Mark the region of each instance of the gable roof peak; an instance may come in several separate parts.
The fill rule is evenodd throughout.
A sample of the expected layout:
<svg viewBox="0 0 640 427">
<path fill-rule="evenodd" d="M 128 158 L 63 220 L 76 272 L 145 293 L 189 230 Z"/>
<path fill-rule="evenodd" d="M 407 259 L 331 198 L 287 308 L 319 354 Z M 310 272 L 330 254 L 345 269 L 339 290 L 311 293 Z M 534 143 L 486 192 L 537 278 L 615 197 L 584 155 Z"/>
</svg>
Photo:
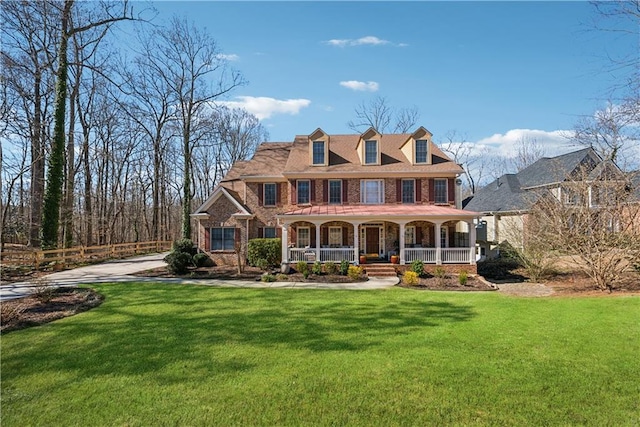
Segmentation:
<svg viewBox="0 0 640 427">
<path fill-rule="evenodd" d="M 360 135 L 360 138 L 364 140 L 365 139 L 371 138 L 373 136 L 382 136 L 382 134 L 377 131 L 373 126 L 371 126 L 364 132 Z"/>
</svg>

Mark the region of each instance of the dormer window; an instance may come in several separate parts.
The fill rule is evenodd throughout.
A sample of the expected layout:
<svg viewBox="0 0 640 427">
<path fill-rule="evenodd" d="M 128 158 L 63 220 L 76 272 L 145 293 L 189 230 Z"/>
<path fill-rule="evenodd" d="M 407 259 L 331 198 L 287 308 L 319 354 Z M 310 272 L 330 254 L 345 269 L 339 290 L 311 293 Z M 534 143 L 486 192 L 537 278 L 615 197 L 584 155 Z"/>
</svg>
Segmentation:
<svg viewBox="0 0 640 427">
<path fill-rule="evenodd" d="M 415 143 L 415 163 L 417 164 L 424 163 L 428 163 L 428 140 L 417 140 Z"/>
<path fill-rule="evenodd" d="M 312 159 L 313 165 L 325 165 L 325 141 L 313 141 L 313 148 Z"/>
<path fill-rule="evenodd" d="M 365 164 L 367 165 L 378 164 L 378 141 L 374 140 L 366 140 L 365 143 Z"/>
</svg>

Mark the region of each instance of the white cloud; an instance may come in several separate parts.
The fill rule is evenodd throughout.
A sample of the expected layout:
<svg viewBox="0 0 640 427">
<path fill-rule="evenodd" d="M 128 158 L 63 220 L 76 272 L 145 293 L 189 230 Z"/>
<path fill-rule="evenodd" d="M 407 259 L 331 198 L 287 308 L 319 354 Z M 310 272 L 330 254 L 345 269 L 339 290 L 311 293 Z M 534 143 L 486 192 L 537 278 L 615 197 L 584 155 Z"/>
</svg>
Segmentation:
<svg viewBox="0 0 640 427">
<path fill-rule="evenodd" d="M 361 81 L 352 80 L 348 81 L 340 81 L 339 85 L 351 89 L 355 91 L 365 91 L 374 92 L 378 91 L 379 87 L 378 83 L 374 81 L 363 82 Z"/>
<path fill-rule="evenodd" d="M 236 54 L 218 54 L 217 57 L 219 59 L 230 61 L 237 61 L 241 58 Z"/>
<path fill-rule="evenodd" d="M 565 153 L 572 150 L 568 137 L 572 132 L 568 130 L 561 130 L 549 131 L 530 129 L 512 129 L 503 134 L 497 133 L 488 137 L 480 139 L 474 143 L 475 149 L 479 151 L 492 151 L 506 157 L 515 157 L 517 150 L 517 143 L 522 140 L 534 141 L 544 149 L 545 155 L 550 157 Z"/>
<path fill-rule="evenodd" d="M 356 39 L 331 39 L 324 42 L 329 45 L 340 47 L 354 46 L 369 45 L 373 46 L 386 45 L 393 45 L 402 47 L 407 45 L 406 43 L 402 43 L 396 44 L 391 42 L 387 40 L 381 39 L 375 36 L 366 36 Z"/>
<path fill-rule="evenodd" d="M 275 114 L 285 114 L 294 115 L 298 114 L 301 109 L 310 105 L 311 101 L 307 99 L 291 99 L 281 100 L 269 97 L 237 96 L 235 101 L 223 101 L 218 103 L 231 108 L 243 108 L 261 120 L 269 118 Z"/>
</svg>

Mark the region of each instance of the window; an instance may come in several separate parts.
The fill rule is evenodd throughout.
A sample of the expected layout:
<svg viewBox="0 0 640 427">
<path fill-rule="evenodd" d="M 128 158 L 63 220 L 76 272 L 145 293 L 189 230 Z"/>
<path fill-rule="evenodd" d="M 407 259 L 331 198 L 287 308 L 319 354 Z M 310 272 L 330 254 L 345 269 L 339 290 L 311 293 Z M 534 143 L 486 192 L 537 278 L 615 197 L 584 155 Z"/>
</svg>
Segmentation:
<svg viewBox="0 0 640 427">
<path fill-rule="evenodd" d="M 443 249 L 444 248 L 448 247 L 448 227 L 444 226 L 443 225 L 440 229 L 440 245 Z"/>
<path fill-rule="evenodd" d="M 428 141 L 426 140 L 417 140 L 415 144 L 415 162 L 418 163 L 427 163 Z"/>
<path fill-rule="evenodd" d="M 415 203 L 415 180 L 411 179 L 403 179 L 402 182 L 402 203 Z"/>
<path fill-rule="evenodd" d="M 213 251 L 234 250 L 235 246 L 235 228 L 227 227 L 215 227 L 211 229 L 211 247 Z"/>
<path fill-rule="evenodd" d="M 416 242 L 416 230 L 415 226 L 407 226 L 405 229 L 405 246 L 408 245 L 414 245 Z"/>
<path fill-rule="evenodd" d="M 300 248 L 309 247 L 310 245 L 310 228 L 308 227 L 297 227 L 297 246 Z"/>
<path fill-rule="evenodd" d="M 368 204 L 380 204 L 384 203 L 384 186 L 382 180 L 361 180 L 361 203 Z"/>
<path fill-rule="evenodd" d="M 310 204 L 310 180 L 297 180 L 297 204 Z"/>
<path fill-rule="evenodd" d="M 274 183 L 265 183 L 263 187 L 264 194 L 263 197 L 264 202 L 264 206 L 276 206 L 276 195 L 277 185 Z"/>
<path fill-rule="evenodd" d="M 313 160 L 313 165 L 324 165 L 325 163 L 325 145 L 324 141 L 314 141 L 313 144 L 313 157 L 312 162 Z"/>
<path fill-rule="evenodd" d="M 342 204 L 342 180 L 329 180 L 329 204 Z"/>
<path fill-rule="evenodd" d="M 342 238 L 342 228 L 340 227 L 329 227 L 329 235 L 328 233 L 329 242 L 328 242 L 331 247 L 339 247 L 343 245 Z"/>
<path fill-rule="evenodd" d="M 263 237 L 266 238 L 276 238 L 277 236 L 275 227 L 265 227 L 263 230 Z"/>
<path fill-rule="evenodd" d="M 365 141 L 365 164 L 378 164 L 377 141 L 373 140 L 368 140 L 370 141 Z"/>
<path fill-rule="evenodd" d="M 447 186 L 447 179 L 435 179 L 435 183 L 434 187 L 435 197 L 434 196 L 435 203 L 448 203 Z"/>
</svg>

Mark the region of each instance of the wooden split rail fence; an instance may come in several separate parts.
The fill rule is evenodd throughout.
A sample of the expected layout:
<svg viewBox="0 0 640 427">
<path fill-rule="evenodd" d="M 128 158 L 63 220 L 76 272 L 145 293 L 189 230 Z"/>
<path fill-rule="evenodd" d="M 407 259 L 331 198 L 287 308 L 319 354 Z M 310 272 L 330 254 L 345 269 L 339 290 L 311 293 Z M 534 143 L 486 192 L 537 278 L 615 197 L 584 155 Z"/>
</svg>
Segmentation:
<svg viewBox="0 0 640 427">
<path fill-rule="evenodd" d="M 162 252 L 171 249 L 172 241 L 148 241 L 144 242 L 125 243 L 109 245 L 84 247 L 84 246 L 63 249 L 47 250 L 5 250 L 0 255 L 0 265 L 5 266 L 17 267 L 22 266 L 30 266 L 36 269 L 56 265 L 63 267 L 68 264 L 79 264 L 97 262 L 109 259 L 113 259 L 142 254 Z"/>
</svg>

